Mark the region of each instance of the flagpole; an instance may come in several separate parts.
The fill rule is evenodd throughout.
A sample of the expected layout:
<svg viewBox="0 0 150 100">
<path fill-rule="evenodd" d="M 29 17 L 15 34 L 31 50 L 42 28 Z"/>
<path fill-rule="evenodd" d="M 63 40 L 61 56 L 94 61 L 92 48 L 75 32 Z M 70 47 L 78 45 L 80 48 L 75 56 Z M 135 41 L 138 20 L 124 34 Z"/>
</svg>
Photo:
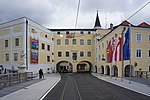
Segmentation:
<svg viewBox="0 0 150 100">
<path fill-rule="evenodd" d="M 124 37 L 124 33 L 126 28 L 124 26 L 122 33 L 122 44 L 121 42 L 122 46 L 122 58 L 121 56 L 122 60 L 122 74 L 121 81 L 123 81 L 123 70 L 124 72 L 123 68 L 124 70 L 124 66 L 123 53 L 123 47 Z"/>
<path fill-rule="evenodd" d="M 131 24 L 129 24 L 129 48 L 130 52 L 129 50 L 130 54 L 130 73 L 129 78 L 130 76 L 129 83 L 130 85 L 131 83 L 131 72 L 132 74 L 131 69 Z"/>
</svg>

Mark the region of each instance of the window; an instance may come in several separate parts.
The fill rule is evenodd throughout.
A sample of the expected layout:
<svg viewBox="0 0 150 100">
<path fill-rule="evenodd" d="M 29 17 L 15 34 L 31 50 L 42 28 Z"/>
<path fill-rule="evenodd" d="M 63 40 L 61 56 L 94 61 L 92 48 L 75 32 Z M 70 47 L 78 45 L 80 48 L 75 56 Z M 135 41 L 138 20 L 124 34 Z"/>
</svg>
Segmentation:
<svg viewBox="0 0 150 100">
<path fill-rule="evenodd" d="M 75 44 L 76 46 L 76 39 L 74 39 L 72 41 L 74 46 Z"/>
<path fill-rule="evenodd" d="M 18 61 L 18 53 L 14 53 L 14 61 Z"/>
<path fill-rule="evenodd" d="M 87 45 L 91 45 L 91 40 L 89 38 L 87 41 Z"/>
<path fill-rule="evenodd" d="M 72 58 L 73 60 L 77 60 L 77 53 L 72 53 Z"/>
<path fill-rule="evenodd" d="M 6 61 L 9 61 L 9 54 L 6 54 Z"/>
<path fill-rule="evenodd" d="M 52 55 L 54 55 L 54 52 L 52 52 Z"/>
<path fill-rule="evenodd" d="M 102 43 L 102 48 L 104 48 L 104 43 Z"/>
<path fill-rule="evenodd" d="M 87 56 L 90 57 L 91 57 L 91 52 L 87 52 Z"/>
<path fill-rule="evenodd" d="M 57 32 L 58 35 L 60 35 L 60 32 Z"/>
<path fill-rule="evenodd" d="M 45 35 L 45 38 L 47 38 L 47 35 Z"/>
<path fill-rule="evenodd" d="M 50 45 L 47 45 L 47 50 L 50 51 Z"/>
<path fill-rule="evenodd" d="M 69 52 L 67 51 L 66 53 L 66 57 L 69 57 Z"/>
<path fill-rule="evenodd" d="M 150 59 L 150 50 L 148 50 L 148 56 Z"/>
<path fill-rule="evenodd" d="M 52 41 L 54 41 L 54 38 L 52 38 Z"/>
<path fill-rule="evenodd" d="M 88 34 L 91 34 L 91 31 L 88 31 Z"/>
<path fill-rule="evenodd" d="M 69 45 L 69 39 L 65 39 L 65 45 Z"/>
<path fill-rule="evenodd" d="M 67 31 L 66 34 L 67 36 L 69 33 L 69 31 Z"/>
<path fill-rule="evenodd" d="M 150 33 L 148 36 L 148 42 L 150 42 Z"/>
<path fill-rule="evenodd" d="M 57 39 L 57 45 L 61 45 L 61 40 L 59 39 Z"/>
<path fill-rule="evenodd" d="M 141 49 L 137 49 L 136 52 L 136 56 L 137 58 L 141 58 L 142 56 L 142 50 Z"/>
<path fill-rule="evenodd" d="M 99 61 L 100 59 L 100 54 L 99 56 Z"/>
<path fill-rule="evenodd" d="M 136 36 L 136 40 L 137 42 L 141 42 L 142 41 L 142 37 L 140 33 L 137 33 Z"/>
<path fill-rule="evenodd" d="M 100 44 L 99 46 L 99 51 L 100 49 Z"/>
<path fill-rule="evenodd" d="M 19 38 L 16 38 L 15 41 L 15 46 L 19 46 Z"/>
<path fill-rule="evenodd" d="M 108 39 L 106 42 L 107 46 L 108 44 Z"/>
<path fill-rule="evenodd" d="M 8 40 L 5 40 L 5 47 L 8 47 Z"/>
<path fill-rule="evenodd" d="M 42 48 L 44 51 L 45 47 L 45 44 L 43 42 L 42 44 Z"/>
<path fill-rule="evenodd" d="M 50 56 L 47 56 L 47 62 L 50 62 Z"/>
<path fill-rule="evenodd" d="M 102 54 L 102 59 L 104 59 L 104 54 Z"/>
<path fill-rule="evenodd" d="M 83 30 L 82 32 L 81 30 L 80 34 L 84 34 Z"/>
<path fill-rule="evenodd" d="M 80 57 L 83 57 L 84 56 L 84 52 L 82 51 L 80 51 Z"/>
<path fill-rule="evenodd" d="M 84 40 L 82 39 L 80 39 L 80 45 L 84 45 Z"/>
<path fill-rule="evenodd" d="M 54 59 L 51 61 L 54 62 Z"/>
<path fill-rule="evenodd" d="M 58 57 L 61 57 L 62 56 L 62 52 L 58 52 Z"/>
</svg>

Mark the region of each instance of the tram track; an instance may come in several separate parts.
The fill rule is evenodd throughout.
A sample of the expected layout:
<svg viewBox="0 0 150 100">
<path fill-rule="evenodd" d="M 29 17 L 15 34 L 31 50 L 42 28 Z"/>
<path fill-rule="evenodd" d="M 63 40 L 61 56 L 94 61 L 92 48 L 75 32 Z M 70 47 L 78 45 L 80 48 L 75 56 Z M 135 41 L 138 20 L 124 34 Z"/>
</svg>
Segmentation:
<svg viewBox="0 0 150 100">
<path fill-rule="evenodd" d="M 67 97 L 64 97 L 68 95 L 67 92 L 68 94 L 67 88 L 69 87 L 70 88 L 68 83 L 70 82 L 68 81 L 72 81 L 73 82 L 72 86 L 73 90 L 71 91 L 74 91 L 74 95 L 77 96 L 73 98 L 77 98 L 74 100 L 82 100 L 82 98 L 79 91 L 75 78 L 71 75 L 71 80 L 68 76 L 66 82 L 65 83 L 61 97 L 61 99 L 59 100 L 67 100 Z"/>
</svg>

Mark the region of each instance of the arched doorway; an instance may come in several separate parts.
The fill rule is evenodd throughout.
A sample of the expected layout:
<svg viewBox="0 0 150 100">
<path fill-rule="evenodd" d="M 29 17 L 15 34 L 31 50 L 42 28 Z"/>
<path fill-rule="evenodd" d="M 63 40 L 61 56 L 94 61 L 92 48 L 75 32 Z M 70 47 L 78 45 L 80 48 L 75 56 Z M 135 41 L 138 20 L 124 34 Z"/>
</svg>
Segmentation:
<svg viewBox="0 0 150 100">
<path fill-rule="evenodd" d="M 105 70 L 106 75 L 110 75 L 110 69 L 108 65 L 106 65 Z"/>
<path fill-rule="evenodd" d="M 112 65 L 111 72 L 112 76 L 118 77 L 118 69 L 116 65 L 114 65 L 113 67 Z"/>
<path fill-rule="evenodd" d="M 82 61 L 78 63 L 77 66 L 77 72 L 91 72 L 92 64 L 90 62 L 86 61 Z M 94 69 L 95 69 L 95 68 L 94 67 Z"/>
<path fill-rule="evenodd" d="M 100 70 L 100 74 L 104 74 L 104 67 L 105 66 L 101 65 Z"/>
<path fill-rule="evenodd" d="M 129 77 L 130 75 L 130 69 L 131 69 L 131 76 L 135 75 L 134 74 L 134 68 L 131 64 L 131 68 L 130 67 L 130 65 L 126 65 L 124 70 L 125 76 L 125 77 Z"/>
<path fill-rule="evenodd" d="M 72 69 L 73 65 L 68 61 L 61 61 L 56 64 L 56 68 L 57 72 L 61 72 L 59 73 L 66 72 L 72 72 Z"/>
</svg>

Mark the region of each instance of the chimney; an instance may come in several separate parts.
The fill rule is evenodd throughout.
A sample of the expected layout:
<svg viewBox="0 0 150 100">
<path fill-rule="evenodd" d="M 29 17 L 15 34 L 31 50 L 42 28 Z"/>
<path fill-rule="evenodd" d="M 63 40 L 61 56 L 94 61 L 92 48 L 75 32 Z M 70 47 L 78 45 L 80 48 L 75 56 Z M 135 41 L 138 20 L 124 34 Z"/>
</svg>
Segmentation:
<svg viewBox="0 0 150 100">
<path fill-rule="evenodd" d="M 112 31 L 113 27 L 113 24 L 111 22 L 110 24 L 110 28 Z"/>
</svg>

